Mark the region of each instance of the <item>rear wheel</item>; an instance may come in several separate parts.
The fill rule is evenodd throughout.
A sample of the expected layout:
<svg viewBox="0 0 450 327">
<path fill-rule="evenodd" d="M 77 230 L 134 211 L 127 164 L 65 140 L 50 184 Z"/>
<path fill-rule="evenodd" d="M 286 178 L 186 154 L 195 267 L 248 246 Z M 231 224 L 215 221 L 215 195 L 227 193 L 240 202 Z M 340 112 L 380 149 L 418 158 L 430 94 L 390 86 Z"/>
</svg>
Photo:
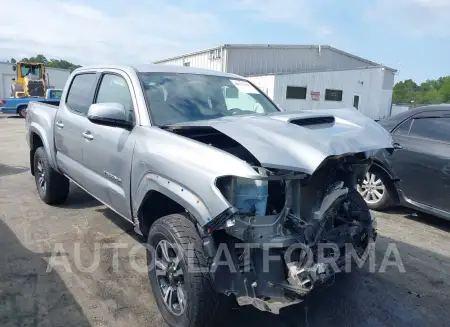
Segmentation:
<svg viewBox="0 0 450 327">
<path fill-rule="evenodd" d="M 27 110 L 27 106 L 20 106 L 17 111 L 17 113 L 18 113 L 20 117 L 25 118 Z"/>
<path fill-rule="evenodd" d="M 378 170 L 370 170 L 366 175 L 364 179 L 360 185 L 358 185 L 358 190 L 361 195 L 364 199 L 370 209 L 377 210 L 383 210 L 387 209 L 393 205 L 394 201 L 394 187 L 392 182 L 386 174 Z"/>
<path fill-rule="evenodd" d="M 42 201 L 48 204 L 61 204 L 65 202 L 68 196 L 70 183 L 68 179 L 63 175 L 62 175 L 52 168 L 49 163 L 45 151 L 43 147 L 39 147 L 35 152 L 34 157 L 34 164 L 35 180 L 38 193 Z"/>
</svg>

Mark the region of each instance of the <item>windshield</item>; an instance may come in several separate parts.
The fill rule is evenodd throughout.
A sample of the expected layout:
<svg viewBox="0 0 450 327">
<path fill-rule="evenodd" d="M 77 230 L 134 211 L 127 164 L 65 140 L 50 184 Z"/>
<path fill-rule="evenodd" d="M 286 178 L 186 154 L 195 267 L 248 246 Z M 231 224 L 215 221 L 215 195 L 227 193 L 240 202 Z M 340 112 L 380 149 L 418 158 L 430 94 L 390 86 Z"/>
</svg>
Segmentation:
<svg viewBox="0 0 450 327">
<path fill-rule="evenodd" d="M 41 74 L 41 66 L 39 65 L 21 64 L 21 73 L 22 77 L 29 76 L 27 75 L 31 74 L 35 75 L 40 78 Z"/>
<path fill-rule="evenodd" d="M 153 123 L 158 126 L 187 122 L 218 118 L 235 115 L 260 115 L 279 111 L 267 97 L 245 80 L 220 76 L 191 74 L 163 73 L 140 73 L 139 75 L 144 89 Z"/>
<path fill-rule="evenodd" d="M 62 94 L 62 90 L 50 90 L 49 98 L 56 99 L 61 99 Z"/>
</svg>

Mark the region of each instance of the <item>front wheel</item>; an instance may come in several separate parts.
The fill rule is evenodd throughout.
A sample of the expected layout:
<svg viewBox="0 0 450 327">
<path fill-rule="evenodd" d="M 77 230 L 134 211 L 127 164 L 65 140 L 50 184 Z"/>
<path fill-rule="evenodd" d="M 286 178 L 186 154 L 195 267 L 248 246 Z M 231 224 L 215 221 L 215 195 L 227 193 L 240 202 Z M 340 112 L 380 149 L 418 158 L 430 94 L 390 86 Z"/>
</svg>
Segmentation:
<svg viewBox="0 0 450 327">
<path fill-rule="evenodd" d="M 148 252 L 149 278 L 155 299 L 162 316 L 169 326 L 175 327 L 192 327 L 196 326 L 203 327 L 215 325 L 214 321 L 218 318 L 219 308 L 219 295 L 212 287 L 212 282 L 208 268 L 208 261 L 203 251 L 201 240 L 193 223 L 185 216 L 181 214 L 172 214 L 159 219 L 152 225 L 148 237 Z"/>
<path fill-rule="evenodd" d="M 394 201 L 393 194 L 393 186 L 391 181 L 387 175 L 381 172 L 373 170 L 375 171 L 370 171 L 366 174 L 364 179 L 360 185 L 358 185 L 358 191 L 364 199 L 370 209 L 377 210 L 383 210 L 387 209 L 392 206 Z"/>
</svg>

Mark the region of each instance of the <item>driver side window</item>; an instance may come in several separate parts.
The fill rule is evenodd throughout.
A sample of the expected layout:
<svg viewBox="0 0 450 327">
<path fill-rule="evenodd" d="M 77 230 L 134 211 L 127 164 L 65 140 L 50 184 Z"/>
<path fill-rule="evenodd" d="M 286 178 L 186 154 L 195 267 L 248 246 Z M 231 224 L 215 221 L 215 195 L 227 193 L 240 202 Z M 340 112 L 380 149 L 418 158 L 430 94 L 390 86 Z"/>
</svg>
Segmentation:
<svg viewBox="0 0 450 327">
<path fill-rule="evenodd" d="M 95 103 L 106 103 L 110 102 L 119 103 L 123 105 L 128 113 L 128 121 L 134 122 L 133 105 L 131 94 L 126 81 L 123 77 L 113 74 L 104 74 L 102 78 Z"/>
</svg>

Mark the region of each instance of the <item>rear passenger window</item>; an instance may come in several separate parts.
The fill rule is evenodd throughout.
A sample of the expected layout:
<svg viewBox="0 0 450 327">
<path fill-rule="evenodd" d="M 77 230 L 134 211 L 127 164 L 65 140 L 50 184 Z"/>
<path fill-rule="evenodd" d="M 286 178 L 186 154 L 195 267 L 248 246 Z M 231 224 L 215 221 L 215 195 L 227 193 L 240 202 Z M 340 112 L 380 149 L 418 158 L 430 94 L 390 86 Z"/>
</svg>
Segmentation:
<svg viewBox="0 0 450 327">
<path fill-rule="evenodd" d="M 397 128 L 394 132 L 394 134 L 399 135 L 409 135 L 410 127 L 411 127 L 412 119 L 408 119 L 408 120 L 404 122 L 398 127 Z"/>
<path fill-rule="evenodd" d="M 450 118 L 421 118 L 419 119 L 414 119 L 410 132 L 410 136 L 413 136 L 437 141 L 441 141 L 450 143 Z"/>
<path fill-rule="evenodd" d="M 90 73 L 88 74 L 80 74 L 75 76 L 70 87 L 68 95 L 66 99 L 66 104 L 69 108 L 71 110 L 84 115 L 87 115 L 88 110 L 92 102 L 93 91 L 95 86 L 96 78 L 95 73 Z"/>
</svg>

